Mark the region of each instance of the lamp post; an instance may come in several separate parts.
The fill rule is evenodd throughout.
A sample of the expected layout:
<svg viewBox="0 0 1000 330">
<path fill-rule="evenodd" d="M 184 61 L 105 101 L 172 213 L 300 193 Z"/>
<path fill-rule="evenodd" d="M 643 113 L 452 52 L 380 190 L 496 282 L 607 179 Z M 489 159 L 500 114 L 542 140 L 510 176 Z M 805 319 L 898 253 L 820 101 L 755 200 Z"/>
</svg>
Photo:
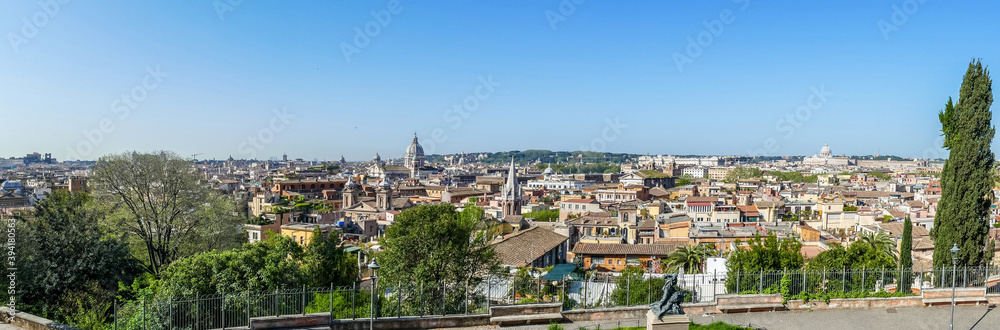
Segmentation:
<svg viewBox="0 0 1000 330">
<path fill-rule="evenodd" d="M 957 264 L 957 253 L 959 252 L 959 248 L 957 247 L 957 243 L 953 243 L 953 247 L 950 250 L 953 261 L 953 274 L 952 297 L 951 312 L 951 316 L 950 329 L 954 329 L 954 320 L 955 298 L 955 283 L 956 283 L 955 279 Z"/>
<path fill-rule="evenodd" d="M 366 266 L 373 271 L 371 277 L 372 283 L 371 293 L 370 310 L 370 329 L 374 329 L 376 291 L 377 285 L 377 278 L 376 274 L 380 266 L 374 257 L 371 263 Z"/>
</svg>

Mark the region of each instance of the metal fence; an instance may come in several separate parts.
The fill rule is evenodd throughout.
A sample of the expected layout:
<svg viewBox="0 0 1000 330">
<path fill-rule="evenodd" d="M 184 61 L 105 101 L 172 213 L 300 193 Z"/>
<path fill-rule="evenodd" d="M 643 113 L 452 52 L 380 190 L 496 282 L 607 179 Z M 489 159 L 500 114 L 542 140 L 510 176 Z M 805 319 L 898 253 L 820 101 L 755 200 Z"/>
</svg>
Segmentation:
<svg viewBox="0 0 1000 330">
<path fill-rule="evenodd" d="M 247 328 L 251 319 L 256 317 L 319 313 L 329 313 L 335 319 L 369 319 L 374 311 L 376 317 L 410 317 L 487 314 L 491 305 L 560 302 L 565 310 L 623 306 L 647 305 L 661 298 L 665 274 L 609 273 L 588 273 L 557 281 L 528 277 L 491 277 L 475 282 L 444 285 L 434 283 L 378 284 L 373 291 L 368 283 L 342 287 L 284 289 L 268 292 L 247 292 L 142 300 L 114 306 L 114 329 L 190 329 Z M 897 269 L 792 270 L 697 274 L 682 274 L 678 280 L 678 287 L 688 293 L 687 302 L 712 303 L 722 294 L 783 294 L 794 296 L 802 293 L 840 295 L 844 297 L 878 296 L 880 292 L 891 293 L 895 292 L 912 293 L 934 288 L 961 287 L 986 288 L 988 294 L 1000 294 L 1000 267 L 950 267 L 936 270 Z M 906 286 L 910 290 L 896 290 Z"/>
</svg>

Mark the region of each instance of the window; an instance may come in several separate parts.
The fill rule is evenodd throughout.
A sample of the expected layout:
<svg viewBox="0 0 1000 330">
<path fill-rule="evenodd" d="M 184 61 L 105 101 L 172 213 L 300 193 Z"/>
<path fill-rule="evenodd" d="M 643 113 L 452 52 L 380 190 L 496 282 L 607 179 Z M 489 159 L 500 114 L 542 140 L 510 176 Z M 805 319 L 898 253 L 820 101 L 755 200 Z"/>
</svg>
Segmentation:
<svg viewBox="0 0 1000 330">
<path fill-rule="evenodd" d="M 626 264 L 629 265 L 640 265 L 640 261 L 638 257 L 628 257 L 626 261 Z"/>
<path fill-rule="evenodd" d="M 591 259 L 591 263 L 594 264 L 604 264 L 604 257 L 602 256 L 593 256 Z"/>
</svg>

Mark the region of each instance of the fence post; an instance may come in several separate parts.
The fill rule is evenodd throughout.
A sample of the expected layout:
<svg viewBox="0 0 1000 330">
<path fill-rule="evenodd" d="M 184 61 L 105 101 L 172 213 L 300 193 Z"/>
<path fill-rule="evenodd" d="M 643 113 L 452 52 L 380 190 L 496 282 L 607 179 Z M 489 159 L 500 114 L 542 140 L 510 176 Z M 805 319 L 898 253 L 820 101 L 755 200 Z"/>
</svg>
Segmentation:
<svg viewBox="0 0 1000 330">
<path fill-rule="evenodd" d="M 222 302 L 220 308 L 220 312 L 222 329 L 225 330 L 226 326 L 225 325 L 225 306 L 226 296 L 224 292 L 222 295 Z"/>
<path fill-rule="evenodd" d="M 117 299 L 113 302 L 114 308 L 114 330 L 117 330 L 118 313 L 117 300 Z"/>
<path fill-rule="evenodd" d="M 279 296 L 280 294 L 278 289 L 276 287 L 275 294 L 274 304 L 275 308 L 275 315 L 276 317 L 280 316 L 280 311 Z"/>
<path fill-rule="evenodd" d="M 464 314 L 468 315 L 468 311 L 469 293 L 469 288 L 468 290 L 469 284 L 469 279 L 467 279 L 465 289 L 464 309 Z"/>
<path fill-rule="evenodd" d="M 631 304 L 631 302 L 630 297 L 631 297 L 630 293 L 631 293 L 630 289 L 630 285 L 631 281 L 630 277 L 626 277 L 627 285 L 626 291 L 627 289 L 626 296 L 626 306 L 630 306 Z"/>
<path fill-rule="evenodd" d="M 352 319 L 356 319 L 356 302 L 357 286 L 358 282 L 354 281 L 352 285 L 352 294 L 351 298 L 352 306 Z"/>
<path fill-rule="evenodd" d="M 717 288 L 716 288 L 718 280 L 717 274 L 717 270 L 713 270 L 713 278 L 711 283 L 712 287 L 712 293 L 713 301 L 717 301 L 717 296 L 716 298 L 717 292 Z"/>
<path fill-rule="evenodd" d="M 420 284 L 419 295 L 419 300 L 418 304 L 420 312 L 420 317 L 422 317 L 424 313 L 423 300 L 422 301 L 423 287 L 423 283 L 421 280 Z"/>
<path fill-rule="evenodd" d="M 333 316 L 334 308 L 334 286 L 332 282 L 331 281 L 330 288 L 330 310 L 331 320 L 335 319 L 334 318 Z"/>
<path fill-rule="evenodd" d="M 486 309 L 486 313 L 489 314 L 490 313 L 492 294 L 492 281 L 490 276 L 487 276 L 486 279 L 488 283 L 488 288 L 486 296 L 486 303 L 487 301 Z"/>
<path fill-rule="evenodd" d="M 881 272 L 881 282 L 879 290 L 876 291 L 884 291 L 885 285 L 885 272 L 884 267 L 882 267 Z"/>
<path fill-rule="evenodd" d="M 396 294 L 397 298 L 397 318 L 401 317 L 401 306 L 402 296 L 401 281 L 397 286 L 397 290 Z"/>
<path fill-rule="evenodd" d="M 248 286 L 247 293 L 246 301 L 247 303 L 247 314 L 248 328 L 250 328 L 251 322 L 251 293 L 249 288 Z"/>
<path fill-rule="evenodd" d="M 737 269 L 736 284 L 735 294 L 739 295 L 741 291 L 740 290 L 740 269 Z"/>
<path fill-rule="evenodd" d="M 605 307 L 609 305 L 610 301 L 609 296 L 610 298 L 609 291 L 609 283 L 610 275 L 606 276 L 605 277 L 605 285 L 603 293 L 604 299 L 603 298 Z"/>
<path fill-rule="evenodd" d="M 302 315 L 306 315 L 306 287 L 304 284 L 302 288 L 301 299 L 301 309 Z"/>
<path fill-rule="evenodd" d="M 964 266 L 966 267 L 963 267 L 963 287 L 967 287 L 967 278 L 968 266 Z"/>
<path fill-rule="evenodd" d="M 825 292 L 827 292 L 826 277 L 827 273 L 827 269 L 824 267 L 823 271 L 822 280 L 821 284 L 822 284 L 824 293 Z"/>
<path fill-rule="evenodd" d="M 168 300 L 168 329 L 172 329 L 172 309 L 173 311 L 172 295 Z M 116 327 L 117 325 L 117 313 L 116 315 Z"/>
<path fill-rule="evenodd" d="M 142 300 L 142 317 L 143 329 L 146 329 L 146 297 L 144 296 Z"/>
<path fill-rule="evenodd" d="M 861 284 L 863 292 L 869 292 L 867 288 L 866 279 L 866 267 L 863 267 L 862 278 L 862 282 Z"/>
<path fill-rule="evenodd" d="M 763 277 L 764 277 L 763 273 L 763 269 L 761 269 L 759 273 L 759 294 L 763 294 Z"/>
<path fill-rule="evenodd" d="M 803 277 L 802 292 L 807 292 L 807 276 L 808 270 L 803 269 Z"/>
<path fill-rule="evenodd" d="M 195 313 L 194 324 L 193 326 L 195 330 L 197 330 L 200 322 L 199 313 L 199 309 L 198 309 L 200 301 L 200 295 L 196 293 L 195 306 Z"/>
</svg>

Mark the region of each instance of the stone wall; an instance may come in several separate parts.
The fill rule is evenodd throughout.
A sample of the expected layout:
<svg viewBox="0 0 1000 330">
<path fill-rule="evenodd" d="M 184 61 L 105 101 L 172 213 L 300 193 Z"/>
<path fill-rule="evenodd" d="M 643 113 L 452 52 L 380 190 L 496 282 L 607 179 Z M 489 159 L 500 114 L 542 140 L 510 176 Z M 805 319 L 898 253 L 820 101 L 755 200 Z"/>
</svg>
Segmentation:
<svg viewBox="0 0 1000 330">
<path fill-rule="evenodd" d="M 23 329 L 34 330 L 80 330 L 77 328 L 73 327 L 50 320 L 30 314 L 22 312 L 16 312 L 7 307 L 0 307 L 0 322 L 9 324 Z"/>
<path fill-rule="evenodd" d="M 819 300 L 811 300 L 807 302 L 800 300 L 788 300 L 784 305 L 790 310 L 805 310 L 844 309 L 864 309 L 887 308 L 918 307 L 923 307 L 923 302 L 921 296 L 911 296 L 908 297 L 869 298 L 830 299 L 829 303 Z"/>
</svg>

